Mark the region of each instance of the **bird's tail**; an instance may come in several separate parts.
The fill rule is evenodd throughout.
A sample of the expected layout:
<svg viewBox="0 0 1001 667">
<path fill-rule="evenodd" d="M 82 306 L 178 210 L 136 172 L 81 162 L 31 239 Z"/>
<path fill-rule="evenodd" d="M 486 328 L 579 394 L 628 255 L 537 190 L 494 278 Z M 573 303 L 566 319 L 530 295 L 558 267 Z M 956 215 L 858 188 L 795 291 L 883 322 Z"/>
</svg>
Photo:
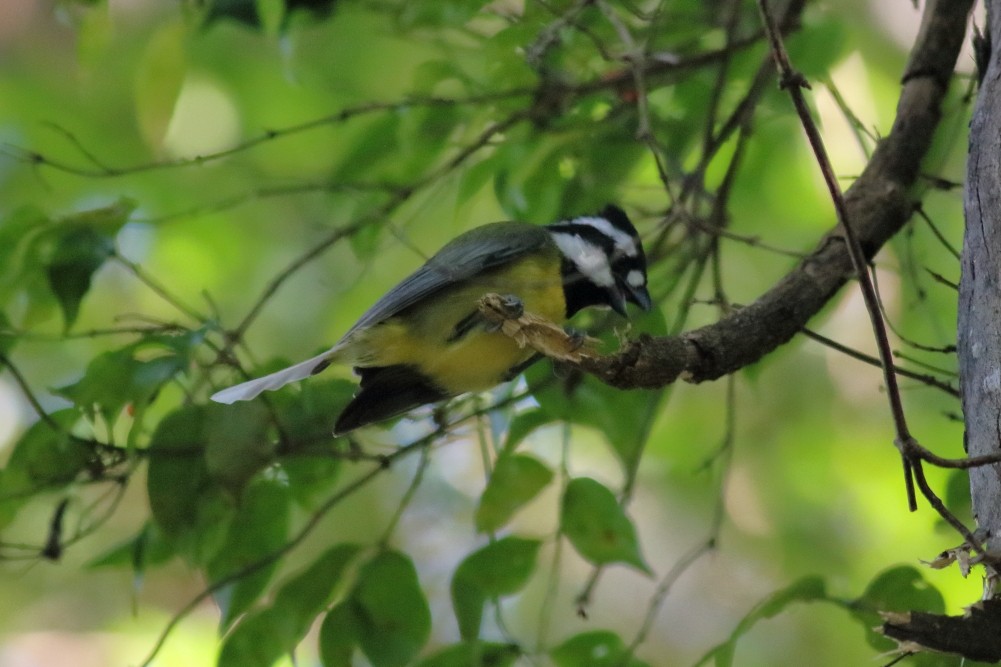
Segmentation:
<svg viewBox="0 0 1001 667">
<path fill-rule="evenodd" d="M 229 404 L 243 400 L 251 400 L 264 391 L 271 391 L 276 390 L 290 383 L 302 380 L 324 369 L 335 358 L 336 349 L 327 351 L 317 356 L 266 376 L 245 382 L 222 390 L 212 395 L 210 399 L 218 403 Z"/>
</svg>

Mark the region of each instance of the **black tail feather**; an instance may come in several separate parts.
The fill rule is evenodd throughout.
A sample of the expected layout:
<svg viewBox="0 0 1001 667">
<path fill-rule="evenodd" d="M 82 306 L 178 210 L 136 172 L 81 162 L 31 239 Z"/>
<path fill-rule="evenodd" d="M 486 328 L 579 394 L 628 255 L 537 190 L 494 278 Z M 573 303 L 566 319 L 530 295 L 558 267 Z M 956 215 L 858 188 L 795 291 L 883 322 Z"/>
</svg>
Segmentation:
<svg viewBox="0 0 1001 667">
<path fill-rule="evenodd" d="M 397 365 L 395 366 L 360 368 L 355 369 L 361 376 L 359 391 L 338 417 L 334 430 L 334 435 L 340 435 L 362 426 L 400 415 L 419 406 L 449 398 L 449 394 L 435 385 L 425 376 L 411 366 Z"/>
</svg>

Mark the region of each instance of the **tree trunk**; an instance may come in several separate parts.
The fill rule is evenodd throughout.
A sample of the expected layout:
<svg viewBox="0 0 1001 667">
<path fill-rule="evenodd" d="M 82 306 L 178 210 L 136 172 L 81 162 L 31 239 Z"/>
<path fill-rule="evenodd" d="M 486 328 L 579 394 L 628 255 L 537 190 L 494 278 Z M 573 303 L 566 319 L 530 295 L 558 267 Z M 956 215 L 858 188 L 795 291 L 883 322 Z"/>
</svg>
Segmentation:
<svg viewBox="0 0 1001 667">
<path fill-rule="evenodd" d="M 970 129 L 968 169 L 965 196 L 965 231 L 962 255 L 958 323 L 958 349 L 965 424 L 965 445 L 969 456 L 996 455 L 1001 451 L 1001 47 L 1001 0 L 987 0 L 989 59 L 976 103 Z M 1001 556 L 1001 463 L 969 470 L 974 513 L 978 524 L 978 536 L 986 537 L 988 551 L 995 556 Z"/>
</svg>

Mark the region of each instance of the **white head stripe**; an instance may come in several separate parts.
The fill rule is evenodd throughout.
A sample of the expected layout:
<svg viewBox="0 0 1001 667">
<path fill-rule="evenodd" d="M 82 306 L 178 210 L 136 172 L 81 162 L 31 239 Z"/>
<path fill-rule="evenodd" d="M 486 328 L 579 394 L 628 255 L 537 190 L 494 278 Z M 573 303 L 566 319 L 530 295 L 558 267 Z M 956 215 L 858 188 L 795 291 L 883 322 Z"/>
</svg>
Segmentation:
<svg viewBox="0 0 1001 667">
<path fill-rule="evenodd" d="M 640 270 L 634 269 L 629 271 L 626 277 L 626 281 L 628 285 L 635 288 L 642 287 L 645 283 L 644 275 Z"/>
<path fill-rule="evenodd" d="M 573 219 L 569 222 L 573 224 L 579 224 L 591 226 L 598 231 L 612 240 L 617 251 L 623 255 L 633 257 L 637 255 L 636 242 L 632 235 L 614 226 L 611 222 L 604 218 L 591 216 L 586 216 Z"/>
<path fill-rule="evenodd" d="M 608 258 L 603 249 L 587 241 L 577 234 L 559 231 L 552 234 L 554 240 L 563 255 L 570 260 L 581 274 L 599 287 L 611 287 L 615 284 Z"/>
</svg>

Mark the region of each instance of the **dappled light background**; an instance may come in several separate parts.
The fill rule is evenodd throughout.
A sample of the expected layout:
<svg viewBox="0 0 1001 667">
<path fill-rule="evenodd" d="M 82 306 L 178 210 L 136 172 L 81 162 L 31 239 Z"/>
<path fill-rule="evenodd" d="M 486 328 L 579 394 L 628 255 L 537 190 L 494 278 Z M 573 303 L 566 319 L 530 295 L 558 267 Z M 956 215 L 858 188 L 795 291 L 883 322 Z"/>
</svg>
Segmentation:
<svg viewBox="0 0 1001 667">
<path fill-rule="evenodd" d="M 338 228 L 378 212 L 395 185 L 419 183 L 498 118 L 491 105 L 407 106 L 336 120 L 341 110 L 417 97 L 466 98 L 466 82 L 441 74 L 442 62 L 455 61 L 483 85 L 510 75 L 513 87 L 532 83 L 526 71 L 496 58 L 503 52 L 524 69 L 524 49 L 535 34 L 480 50 L 477 42 L 526 10 L 520 2 L 496 2 L 455 25 L 431 3 L 338 3 L 330 17 L 255 28 L 223 16 L 192 30 L 193 3 L 117 0 L 102 3 L 5 0 L 0 8 L 0 220 L 29 204 L 56 218 L 130 198 L 137 206 L 115 240 L 125 262 L 107 262 L 95 275 L 71 331 L 78 333 L 158 322 L 190 323 L 193 312 L 233 329 L 244 318 L 276 275 Z M 485 614 L 485 636 L 512 637 L 525 647 L 550 646 L 575 633 L 606 628 L 632 638 L 654 605 L 652 626 L 636 655 L 651 665 L 689 665 L 724 640 L 763 598 L 807 575 L 821 576 L 832 598 L 857 599 L 880 572 L 902 564 L 918 567 L 954 614 L 979 596 L 981 582 L 919 564 L 961 541 L 927 506 L 910 515 L 879 369 L 801 337 L 732 378 L 696 386 L 680 383 L 661 392 L 628 510 L 653 577 L 619 564 L 603 571 L 580 618 L 575 607 L 593 569 L 565 542 L 556 548 L 561 486 L 554 482 L 517 514 L 506 532 L 546 539 L 529 586 Z M 589 137 L 540 132 L 523 123 L 492 139 L 499 146 L 423 185 L 383 219 L 328 249 L 282 284 L 245 331 L 244 366 L 306 358 L 335 341 L 372 302 L 458 232 L 510 217 L 540 223 L 595 210 L 612 198 L 628 210 L 648 242 L 655 240 L 667 202 L 654 160 L 608 153 L 614 191 L 570 148 Z M 53 562 L 27 557 L 1 561 L 0 666 L 139 664 L 171 618 L 207 585 L 202 574 L 176 556 L 138 572 L 106 555 L 140 531 L 150 512 L 140 465 L 110 517 Z M 460 425 L 428 449 L 426 470 L 416 454 L 401 460 L 323 518 L 320 527 L 284 561 L 275 579 L 289 576 L 338 541 L 373 543 L 382 538 L 419 470 L 424 475 L 388 541 L 412 558 L 433 613 L 432 647 L 459 639 L 448 586 L 458 563 L 486 541 L 472 520 L 486 480 L 483 447 L 501 443 L 514 411 L 504 410 Z M 785 94 L 769 83 L 728 206 L 730 236 L 721 239 L 721 284 L 731 304 L 749 304 L 811 250 L 835 219 L 822 179 Z M 789 37 L 791 55 L 813 83 L 812 101 L 844 188 L 865 166 L 870 139 L 890 131 L 903 66 L 921 15 L 909 0 L 808 4 L 805 38 Z M 959 263 L 918 218 L 876 257 L 877 275 L 887 317 L 910 340 L 943 347 L 955 341 L 955 291 L 933 276 L 958 281 Z M 736 645 L 735 664 L 880 664 L 861 624 L 834 603 L 793 604 L 754 626 Z M 70 404 L 50 390 L 77 382 L 95 354 L 129 343 L 129 336 L 63 336 L 63 320 L 54 302 L 47 308 L 8 314 L 26 332 L 10 355 L 47 412 Z M 620 489 L 629 477 L 600 429 L 554 423 L 532 432 L 519 447 L 549 465 Z M 24 505 L 3 533 L 4 544 L 44 543 L 54 508 L 66 496 L 71 527 L 100 518 L 115 489 L 82 484 Z M 677 288 L 676 259 L 657 256 L 650 287 L 662 307 L 628 332 L 673 330 L 681 303 L 690 307 L 685 329 L 719 318 L 709 274 L 690 295 Z M 944 456 L 963 456 L 959 400 L 904 379 L 907 414 L 922 442 Z M 701 155 L 680 139 L 673 154 L 670 135 L 703 132 L 687 101 L 711 94 L 703 85 L 682 83 L 653 90 L 649 102 L 662 120 L 670 174 L 693 168 Z M 158 666 L 212 664 L 218 651 L 218 610 L 207 601 L 179 624 L 156 659 Z M 960 78 L 925 171 L 955 184 L 963 179 L 968 80 Z M 876 354 L 866 312 L 852 284 L 811 325 L 814 330 L 866 354 Z M 0 462 L 38 416 L 11 373 L 0 373 Z M 190 384 L 167 383 L 144 416 L 153 425 L 189 397 L 204 403 L 210 390 L 240 379 L 221 368 L 206 373 L 192 364 Z M 943 187 L 923 193 L 923 210 L 953 246 L 960 246 L 962 222 L 961 188 Z M 388 429 L 367 429 L 357 435 L 366 452 L 386 454 L 432 429 L 429 409 Z M 661 579 L 714 533 L 718 543 L 681 573 L 660 604 L 654 595 Z M 930 482 L 961 509 L 965 476 L 930 469 Z M 903 366 L 914 356 L 951 376 L 954 356 L 924 354 L 897 340 Z M 623 122 L 611 94 L 585 110 L 607 127 Z M 734 144 L 705 170 L 708 189 L 721 183 Z M 197 160 L 271 131 L 278 135 L 219 159 Z M 317 664 L 315 629 L 296 656 L 300 665 Z M 179 159 L 184 165 L 116 174 L 120 167 Z M 524 379 L 476 400 L 478 405 L 524 391 Z M 596 74 L 613 66 L 594 54 L 579 69 Z M 347 481 L 358 473 L 345 461 L 337 477 Z M 331 116 L 305 132 L 282 130 Z M 325 377 L 352 378 L 349 369 L 330 369 Z M 612 321 L 597 313 L 576 326 Z M 677 3 L 681 19 L 697 3 Z M 621 400 L 653 400 L 636 391 Z M 743 92 L 723 95 L 731 106 Z"/>
</svg>

